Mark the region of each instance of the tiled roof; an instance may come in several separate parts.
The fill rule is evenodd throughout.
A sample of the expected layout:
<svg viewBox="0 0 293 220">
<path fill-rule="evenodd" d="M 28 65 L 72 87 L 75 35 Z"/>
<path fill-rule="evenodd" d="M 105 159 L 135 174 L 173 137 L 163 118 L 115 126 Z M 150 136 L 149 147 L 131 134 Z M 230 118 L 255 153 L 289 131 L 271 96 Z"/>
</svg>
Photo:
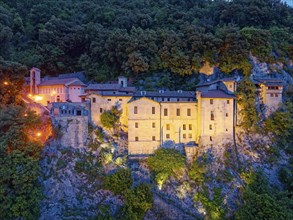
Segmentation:
<svg viewBox="0 0 293 220">
<path fill-rule="evenodd" d="M 277 85 L 281 86 L 283 85 L 283 81 L 280 79 L 254 79 L 254 82 L 257 83 L 261 83 L 267 85 Z"/>
<path fill-rule="evenodd" d="M 79 80 L 80 79 L 74 78 L 69 78 L 63 79 L 55 78 L 53 79 L 49 79 L 41 81 L 41 84 L 40 82 L 39 86 L 43 86 L 58 85 L 65 85 L 67 86 L 73 84 L 71 83 L 75 83 L 77 85 L 86 85 Z"/>
<path fill-rule="evenodd" d="M 180 91 L 165 91 L 161 92 L 143 91 L 138 91 L 133 95 L 136 97 L 158 97 L 181 98 L 195 98 L 195 92 L 193 91 L 184 91 L 178 90 Z"/>
<path fill-rule="evenodd" d="M 89 90 L 106 91 L 111 91 L 115 90 L 113 91 L 130 92 L 135 92 L 135 87 L 123 87 L 119 84 L 91 84 L 84 90 Z"/>
<path fill-rule="evenodd" d="M 201 93 L 201 97 L 204 98 L 233 98 L 234 100 L 235 96 L 233 95 L 228 94 L 221 90 L 208 90 L 210 91 L 203 92 Z"/>
<path fill-rule="evenodd" d="M 195 86 L 198 87 L 208 86 L 219 82 L 224 82 L 235 81 L 237 80 L 233 77 L 229 77 L 231 78 L 225 78 L 212 81 L 208 82 L 200 83 L 197 85 Z"/>
</svg>

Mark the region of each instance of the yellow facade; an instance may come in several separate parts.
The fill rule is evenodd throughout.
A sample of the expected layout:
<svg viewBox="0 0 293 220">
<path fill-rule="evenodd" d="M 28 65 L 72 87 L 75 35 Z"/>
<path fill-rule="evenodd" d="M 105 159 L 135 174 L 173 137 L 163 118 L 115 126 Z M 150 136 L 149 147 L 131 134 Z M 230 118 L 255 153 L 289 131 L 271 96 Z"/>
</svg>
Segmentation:
<svg viewBox="0 0 293 220">
<path fill-rule="evenodd" d="M 137 100 L 133 101 L 128 104 L 128 110 L 129 114 L 128 119 L 128 123 L 129 127 L 128 132 L 128 148 L 129 154 L 153 154 L 158 147 L 168 141 L 172 141 L 176 144 L 181 143 L 196 142 L 198 133 L 197 122 L 197 106 L 195 102 L 157 102 L 147 98 L 142 98 Z"/>
<path fill-rule="evenodd" d="M 91 94 L 87 96 L 90 100 L 91 104 L 91 121 L 96 125 L 100 125 L 100 117 L 103 112 L 109 110 L 114 106 L 118 106 L 120 107 L 118 108 L 122 110 L 122 113 L 120 119 L 121 126 L 124 131 L 127 132 L 128 124 L 128 111 L 127 104 L 131 97 L 132 96 L 104 96 L 97 94 Z"/>
<path fill-rule="evenodd" d="M 267 108 L 266 115 L 268 116 L 279 108 L 282 102 L 282 96 L 283 86 L 277 85 L 279 86 L 269 86 L 264 84 L 260 84 L 261 92 L 260 94 L 262 99 L 262 103 L 265 104 L 266 108 Z"/>
</svg>

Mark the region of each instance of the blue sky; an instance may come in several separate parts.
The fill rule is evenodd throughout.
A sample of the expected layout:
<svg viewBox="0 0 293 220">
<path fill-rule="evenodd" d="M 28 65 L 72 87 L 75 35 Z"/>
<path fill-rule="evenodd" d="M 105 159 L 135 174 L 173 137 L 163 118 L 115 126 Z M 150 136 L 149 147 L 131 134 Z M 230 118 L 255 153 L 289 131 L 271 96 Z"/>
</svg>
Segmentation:
<svg viewBox="0 0 293 220">
<path fill-rule="evenodd" d="M 285 3 L 286 1 L 288 5 L 293 6 L 293 0 L 284 0 Z"/>
</svg>

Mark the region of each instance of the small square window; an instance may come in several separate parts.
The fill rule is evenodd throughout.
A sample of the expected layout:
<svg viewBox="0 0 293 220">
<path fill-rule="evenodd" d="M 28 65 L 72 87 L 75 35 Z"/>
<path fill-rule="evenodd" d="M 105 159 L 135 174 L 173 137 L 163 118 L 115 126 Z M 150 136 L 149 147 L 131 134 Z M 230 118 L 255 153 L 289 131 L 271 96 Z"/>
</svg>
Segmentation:
<svg viewBox="0 0 293 220">
<path fill-rule="evenodd" d="M 186 130 L 186 124 L 183 124 L 183 130 Z"/>
<path fill-rule="evenodd" d="M 186 134 L 183 134 L 183 139 L 186 139 Z"/>
<path fill-rule="evenodd" d="M 275 94 L 275 97 L 278 97 L 278 94 Z"/>
<path fill-rule="evenodd" d="M 191 116 L 191 109 L 188 108 L 187 111 L 187 116 Z"/>
<path fill-rule="evenodd" d="M 138 128 L 138 124 L 139 123 L 135 122 L 135 128 Z"/>
<path fill-rule="evenodd" d="M 180 116 L 180 109 L 176 109 L 176 116 Z"/>
<path fill-rule="evenodd" d="M 189 130 L 192 130 L 192 124 L 189 124 Z"/>
<path fill-rule="evenodd" d="M 168 116 L 168 109 L 166 107 L 164 110 L 164 116 Z"/>
<path fill-rule="evenodd" d="M 153 128 L 157 127 L 155 126 L 155 122 L 152 123 L 152 128 Z"/>
<path fill-rule="evenodd" d="M 108 101 L 111 101 L 111 99 L 108 99 Z"/>
<path fill-rule="evenodd" d="M 213 99 L 210 99 L 210 104 L 213 104 Z"/>
<path fill-rule="evenodd" d="M 119 99 L 119 101 L 122 101 L 122 99 Z"/>
<path fill-rule="evenodd" d="M 170 101 L 170 98 L 167 98 L 167 101 Z"/>
<path fill-rule="evenodd" d="M 95 103 L 96 102 L 96 98 L 92 98 L 92 102 Z"/>
<path fill-rule="evenodd" d="M 227 104 L 230 104 L 230 100 L 227 100 Z"/>
<path fill-rule="evenodd" d="M 166 134 L 166 139 L 170 139 L 170 134 Z"/>
<path fill-rule="evenodd" d="M 139 141 L 139 138 L 137 137 L 135 137 L 135 141 Z"/>
<path fill-rule="evenodd" d="M 274 97 L 274 94 L 270 94 L 270 97 Z"/>
<path fill-rule="evenodd" d="M 212 124 L 209 125 L 209 130 L 212 130 Z"/>
<path fill-rule="evenodd" d="M 156 137 L 154 136 L 152 136 L 152 141 L 156 141 Z"/>
<path fill-rule="evenodd" d="M 190 139 L 192 138 L 192 134 L 189 133 L 188 136 L 189 140 Z"/>
<path fill-rule="evenodd" d="M 228 130 L 229 129 L 226 129 L 226 133 Z"/>
<path fill-rule="evenodd" d="M 138 107 L 136 106 L 134 106 L 134 114 L 138 114 Z"/>
<path fill-rule="evenodd" d="M 170 124 L 167 124 L 166 126 L 166 130 L 170 130 Z"/>
</svg>

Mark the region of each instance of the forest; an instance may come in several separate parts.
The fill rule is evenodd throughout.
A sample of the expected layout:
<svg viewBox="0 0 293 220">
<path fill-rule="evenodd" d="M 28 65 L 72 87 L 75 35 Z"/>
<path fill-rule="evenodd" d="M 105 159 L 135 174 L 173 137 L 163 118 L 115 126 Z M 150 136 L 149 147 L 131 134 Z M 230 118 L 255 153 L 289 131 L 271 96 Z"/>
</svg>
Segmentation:
<svg viewBox="0 0 293 220">
<path fill-rule="evenodd" d="M 36 219 L 40 216 L 41 208 L 40 201 L 44 200 L 40 179 L 42 175 L 40 162 L 43 158 L 44 143 L 37 140 L 32 134 L 42 123 L 41 118 L 31 111 L 27 111 L 20 97 L 21 90 L 27 70 L 34 66 L 40 68 L 43 75 L 55 75 L 62 73 L 84 71 L 89 80 L 100 82 L 116 79 L 121 74 L 133 79 L 139 77 L 145 79 L 152 74 L 163 73 L 159 84 L 171 88 L 176 84 L 180 86 L 195 82 L 187 79 L 196 79 L 202 66 L 206 64 L 217 67 L 222 73 L 229 74 L 236 71 L 246 76 L 240 85 L 237 97 L 239 102 L 247 109 L 245 129 L 249 132 L 262 133 L 267 136 L 272 135 L 275 145 L 269 148 L 253 145 L 255 152 L 263 151 L 270 167 L 274 165 L 283 150 L 289 156 L 279 170 L 275 170 L 279 187 L 272 186 L 264 174 L 253 167 L 249 162 L 237 168 L 229 147 L 225 152 L 225 169 L 214 177 L 208 168 L 215 164 L 208 153 L 186 167 L 186 158 L 175 150 L 165 149 L 159 150 L 146 161 L 156 186 L 170 185 L 170 178 L 178 180 L 176 176 L 184 171 L 187 176 L 187 183 L 179 187 L 199 189 L 193 197 L 194 204 L 201 204 L 207 211 L 207 219 L 292 219 L 292 174 L 293 106 L 290 101 L 260 125 L 258 114 L 255 107 L 255 88 L 249 77 L 252 67 L 251 56 L 257 57 L 261 61 L 268 63 L 283 63 L 285 71 L 293 55 L 293 9 L 280 0 L 169 0 L 35 0 L 0 0 L 0 196 L 0 219 Z M 110 175 L 100 174 L 104 164 L 119 167 L 125 157 L 114 158 L 109 149 L 103 149 L 95 166 L 91 164 L 97 159 L 92 155 L 85 158 L 90 162 L 85 163 L 79 153 L 73 154 L 69 151 L 72 160 L 76 159 L 75 172 L 102 179 L 95 190 L 105 189 L 123 197 L 125 203 L 116 216 L 108 213 L 108 208 L 103 215 L 103 207 L 95 207 L 98 211 L 97 219 L 138 219 L 142 219 L 147 211 L 153 206 L 153 192 L 151 186 L 143 184 L 132 187 L 133 183 L 129 169 L 120 168 Z M 229 207 L 221 195 L 220 187 L 228 185 L 233 181 L 242 183 L 238 193 L 237 207 Z M 119 113 L 113 109 L 103 116 L 104 127 L 115 127 Z M 88 146 L 97 149 L 104 140 L 104 133 L 96 128 L 96 137 L 101 140 Z M 59 158 L 59 167 L 66 166 L 68 162 Z M 292 68 L 287 71 L 292 75 Z M 212 183 L 216 183 L 215 187 L 211 188 Z"/>
<path fill-rule="evenodd" d="M 206 63 L 217 66 L 223 72 L 228 73 L 237 70 L 249 75 L 251 67 L 249 60 L 250 53 L 265 62 L 285 61 L 293 56 L 293 9 L 279 0 L 235 0 L 231 1 L 217 0 L 131 0 L 124 1 L 114 0 L 103 1 L 99 0 L 88 1 L 78 0 L 28 0 L 24 1 L 4 0 L 0 2 L 0 58 L 5 60 L 18 62 L 30 68 L 35 66 L 41 69 L 44 74 L 50 75 L 85 70 L 89 79 L 100 82 L 112 79 L 121 74 L 131 77 L 146 75 L 147 73 L 162 72 L 180 76 L 184 76 L 198 73 L 201 66 Z"/>
</svg>

